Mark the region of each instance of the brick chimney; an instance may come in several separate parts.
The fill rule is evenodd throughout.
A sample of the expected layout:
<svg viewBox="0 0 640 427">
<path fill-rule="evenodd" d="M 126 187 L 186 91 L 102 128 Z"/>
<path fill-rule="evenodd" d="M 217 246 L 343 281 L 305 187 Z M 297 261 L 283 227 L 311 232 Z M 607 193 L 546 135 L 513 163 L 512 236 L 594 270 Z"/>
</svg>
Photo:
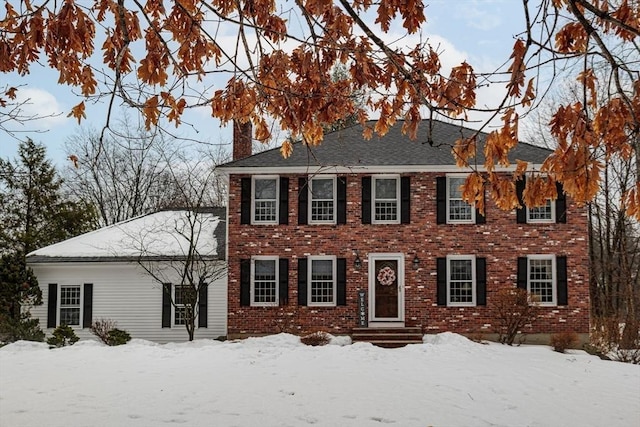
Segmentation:
<svg viewBox="0 0 640 427">
<path fill-rule="evenodd" d="M 243 123 L 234 119 L 233 122 L 233 160 L 238 160 L 250 156 L 252 153 L 252 124 L 250 120 Z"/>
</svg>

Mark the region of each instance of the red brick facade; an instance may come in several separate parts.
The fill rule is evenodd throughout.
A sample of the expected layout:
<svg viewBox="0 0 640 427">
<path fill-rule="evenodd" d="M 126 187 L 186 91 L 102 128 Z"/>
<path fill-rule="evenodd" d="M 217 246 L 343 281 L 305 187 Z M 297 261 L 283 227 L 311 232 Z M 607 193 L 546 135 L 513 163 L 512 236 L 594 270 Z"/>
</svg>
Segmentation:
<svg viewBox="0 0 640 427">
<path fill-rule="evenodd" d="M 489 313 L 492 297 L 498 289 L 516 286 L 518 257 L 530 254 L 550 254 L 567 257 L 568 304 L 564 306 L 543 307 L 539 317 L 526 332 L 535 333 L 552 333 L 564 331 L 587 333 L 589 326 L 588 251 L 586 209 L 567 201 L 567 223 L 539 224 L 517 224 L 515 211 L 505 212 L 500 210 L 487 198 L 486 224 L 436 224 L 436 178 L 445 173 L 409 173 L 410 185 L 411 203 L 409 224 L 361 224 L 361 174 L 337 175 L 347 177 L 347 219 L 344 225 L 298 225 L 298 175 L 280 175 L 289 177 L 288 202 L 288 225 L 255 225 L 241 224 L 241 179 L 249 176 L 231 175 L 229 183 L 228 242 L 228 334 L 232 336 L 283 332 L 301 333 L 317 330 L 325 330 L 335 334 L 348 334 L 352 328 L 358 326 L 357 290 L 368 291 L 368 255 L 374 253 L 404 253 L 404 317 L 406 326 L 421 326 L 425 333 L 445 332 L 472 333 L 493 332 L 493 321 Z M 486 259 L 486 306 L 460 307 L 438 306 L 436 296 L 436 258 L 454 254 L 475 255 Z M 313 255 L 331 255 L 346 259 L 346 306 L 324 307 L 298 306 L 296 259 Z M 288 278 L 288 304 L 276 307 L 252 307 L 240 305 L 240 260 L 259 255 L 272 255 L 289 259 Z M 354 268 L 355 250 L 362 261 L 361 269 Z M 420 261 L 415 270 L 412 262 L 416 254 Z"/>
</svg>

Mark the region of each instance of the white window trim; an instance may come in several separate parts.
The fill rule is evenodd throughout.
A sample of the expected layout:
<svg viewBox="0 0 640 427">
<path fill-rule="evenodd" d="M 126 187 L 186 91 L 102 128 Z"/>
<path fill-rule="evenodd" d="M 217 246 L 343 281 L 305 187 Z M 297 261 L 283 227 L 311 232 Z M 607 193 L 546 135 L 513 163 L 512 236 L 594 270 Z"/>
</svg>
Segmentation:
<svg viewBox="0 0 640 427">
<path fill-rule="evenodd" d="M 538 306 L 557 306 L 557 277 L 556 260 L 556 256 L 552 254 L 533 254 L 527 256 L 527 291 L 533 298 L 533 294 L 531 290 L 530 278 L 531 266 L 530 260 L 551 260 L 552 274 L 552 302 L 545 302 L 537 301 Z"/>
<path fill-rule="evenodd" d="M 447 263 L 446 273 L 447 283 L 447 306 L 456 307 L 468 307 L 477 305 L 477 299 L 476 290 L 477 286 L 476 269 L 476 255 L 449 255 L 446 257 Z M 472 302 L 451 302 L 451 282 L 450 261 L 453 260 L 471 260 L 472 285 Z"/>
<path fill-rule="evenodd" d="M 186 304 L 182 304 L 179 306 L 176 304 L 176 292 L 178 287 L 184 286 L 186 285 L 172 284 L 171 286 L 172 296 L 171 294 L 172 300 L 172 311 L 172 316 L 171 323 L 173 327 L 177 327 L 184 328 L 186 324 L 179 324 L 175 322 L 176 318 L 176 312 L 178 308 L 179 307 L 184 307 L 185 305 Z"/>
<path fill-rule="evenodd" d="M 526 210 L 526 219 L 527 223 L 537 224 L 540 223 L 554 223 L 556 222 L 555 205 L 555 200 L 549 200 L 550 202 L 550 206 L 551 218 L 549 219 L 541 219 L 531 218 L 530 213 L 530 209 L 527 205 Z"/>
<path fill-rule="evenodd" d="M 337 181 L 335 175 L 318 175 L 308 179 L 307 185 L 308 189 L 308 224 L 336 224 L 337 210 Z M 317 220 L 313 220 L 312 209 L 313 198 L 312 183 L 315 179 L 333 179 L 333 219 L 328 221 Z"/>
<path fill-rule="evenodd" d="M 268 307 L 279 306 L 279 256 L 254 256 L 251 258 L 250 271 L 250 306 L 259 307 Z M 275 263 L 275 302 L 272 303 L 268 302 L 255 302 L 255 260 L 273 260 Z"/>
<path fill-rule="evenodd" d="M 74 329 L 83 329 L 83 325 L 84 293 L 84 285 L 68 285 L 59 285 L 57 291 L 57 315 L 58 325 L 55 326 L 61 325 L 61 307 L 62 309 L 61 301 L 61 297 L 62 289 L 65 288 L 79 287 L 80 291 L 79 318 L 79 325 L 67 325 Z"/>
<path fill-rule="evenodd" d="M 251 225 L 274 224 L 278 224 L 279 220 L 279 206 L 280 194 L 279 175 L 252 175 L 251 200 Z M 259 221 L 255 220 L 255 204 L 256 200 L 255 195 L 256 185 L 255 180 L 276 180 L 275 212 L 275 219 L 271 221 Z"/>
<path fill-rule="evenodd" d="M 475 204 L 470 204 L 471 208 L 471 218 L 468 220 L 452 220 L 450 217 L 450 178 L 467 178 L 469 174 L 447 174 L 446 177 L 446 224 L 476 224 L 476 215 Z"/>
<path fill-rule="evenodd" d="M 547 199 L 551 201 L 550 205 L 551 219 L 532 219 L 530 216 L 530 208 L 527 206 L 525 206 L 526 212 L 526 222 L 533 224 L 556 223 L 556 217 L 555 200 Z M 527 178 L 534 175 L 533 173 L 527 173 Z M 542 174 L 545 176 L 542 176 L 546 178 L 546 174 Z"/>
<path fill-rule="evenodd" d="M 399 174 L 388 174 L 384 175 L 373 175 L 371 181 L 371 224 L 401 224 L 401 185 L 400 187 L 401 180 Z M 389 221 L 387 220 L 376 220 L 376 179 L 396 179 L 396 202 L 397 206 L 396 213 L 396 220 Z M 392 200 L 390 199 L 382 199 L 385 200 Z"/>
<path fill-rule="evenodd" d="M 307 281 L 307 306 L 328 307 L 333 307 L 337 306 L 337 256 L 321 255 L 323 256 L 308 256 Z M 325 302 L 312 302 L 312 284 L 313 260 L 332 260 L 333 294 L 333 301 L 329 303 Z"/>
</svg>

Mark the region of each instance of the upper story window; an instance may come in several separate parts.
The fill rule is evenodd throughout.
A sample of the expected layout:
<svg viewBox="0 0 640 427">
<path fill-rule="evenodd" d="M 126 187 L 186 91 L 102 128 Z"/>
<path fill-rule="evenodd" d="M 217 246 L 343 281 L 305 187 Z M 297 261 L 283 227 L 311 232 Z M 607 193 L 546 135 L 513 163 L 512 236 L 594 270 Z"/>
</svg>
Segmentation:
<svg viewBox="0 0 640 427">
<path fill-rule="evenodd" d="M 453 255 L 447 257 L 447 305 L 452 306 L 471 306 L 476 305 L 476 279 L 475 256 Z"/>
<path fill-rule="evenodd" d="M 335 177 L 316 177 L 311 179 L 308 186 L 309 190 L 309 197 L 310 223 L 327 223 L 332 224 L 336 222 L 336 216 L 335 212 L 336 202 L 336 181 Z"/>
<path fill-rule="evenodd" d="M 447 176 L 447 223 L 475 223 L 475 211 L 474 207 L 464 200 L 462 196 L 462 190 L 461 186 L 465 183 L 466 176 L 459 176 L 453 175 L 451 176 Z"/>
<path fill-rule="evenodd" d="M 78 327 L 81 326 L 80 320 L 81 308 L 81 286 L 60 286 L 59 324 Z"/>
<path fill-rule="evenodd" d="M 308 306 L 335 306 L 337 290 L 336 281 L 336 258 L 332 256 L 314 256 L 309 258 L 308 279 Z"/>
<path fill-rule="evenodd" d="M 516 211 L 516 218 L 518 223 L 527 223 L 531 224 L 546 223 L 566 223 L 566 210 L 567 202 L 562 185 L 560 183 L 556 183 L 557 198 L 554 200 L 548 199 L 544 205 L 536 207 L 531 207 L 525 206 L 524 199 L 524 193 L 528 180 L 534 179 L 529 173 L 516 182 L 516 192 L 520 206 Z M 535 177 L 536 180 L 544 180 L 547 178 L 543 176 L 541 177 Z"/>
<path fill-rule="evenodd" d="M 277 265 L 278 261 L 278 257 L 268 256 L 257 256 L 252 258 L 251 271 L 251 306 L 278 306 L 278 270 Z"/>
<path fill-rule="evenodd" d="M 278 177 L 253 177 L 253 183 L 252 206 L 252 215 L 253 223 L 262 224 L 276 224 L 278 221 Z"/>
<path fill-rule="evenodd" d="M 555 222 L 555 201 L 549 200 L 549 198 L 544 206 L 527 208 L 527 223 L 542 223 L 547 222 L 551 223 Z"/>
<path fill-rule="evenodd" d="M 377 177 L 373 177 L 373 223 L 388 223 L 393 224 L 400 223 L 399 211 L 400 201 L 400 179 L 396 176 L 391 177 L 387 176 L 381 176 Z"/>
</svg>

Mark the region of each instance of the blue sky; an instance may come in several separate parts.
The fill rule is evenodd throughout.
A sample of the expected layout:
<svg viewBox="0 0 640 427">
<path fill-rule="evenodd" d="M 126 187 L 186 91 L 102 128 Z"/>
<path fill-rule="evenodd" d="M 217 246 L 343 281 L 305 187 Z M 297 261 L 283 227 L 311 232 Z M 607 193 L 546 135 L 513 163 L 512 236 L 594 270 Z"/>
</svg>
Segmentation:
<svg viewBox="0 0 640 427">
<path fill-rule="evenodd" d="M 427 20 L 421 36 L 444 53 L 441 58 L 444 67 L 450 67 L 466 60 L 478 71 L 492 71 L 508 59 L 516 36 L 524 26 L 523 8 L 521 2 L 509 0 L 425 0 Z M 47 146 L 49 157 L 59 166 L 68 166 L 65 141 L 78 130 L 77 120 L 66 116 L 71 108 L 82 100 L 70 88 L 57 84 L 57 73 L 35 64 L 27 76 L 12 74 L 2 76 L 1 86 L 27 85 L 19 89 L 20 96 L 31 98 L 30 112 L 43 114 L 55 112 L 57 116 L 30 123 L 22 132 L 15 134 L 21 139 L 30 138 Z M 196 112 L 190 112 L 184 119 L 192 125 L 184 125 L 175 131 L 178 136 L 203 140 L 213 144 L 230 144 L 231 133 L 228 127 L 221 127 L 218 121 L 211 117 L 209 108 Z M 106 101 L 95 105 L 87 104 L 87 119 L 83 120 L 83 124 L 100 130 L 106 121 Z M 18 140 L 3 133 L 0 137 L 0 158 L 13 158 L 17 153 Z M 479 105 L 501 95 L 496 90 L 486 90 L 478 96 Z M 128 114 L 136 117 L 136 112 L 120 108 L 116 115 Z M 385 38 L 392 41 L 393 33 Z"/>
</svg>

